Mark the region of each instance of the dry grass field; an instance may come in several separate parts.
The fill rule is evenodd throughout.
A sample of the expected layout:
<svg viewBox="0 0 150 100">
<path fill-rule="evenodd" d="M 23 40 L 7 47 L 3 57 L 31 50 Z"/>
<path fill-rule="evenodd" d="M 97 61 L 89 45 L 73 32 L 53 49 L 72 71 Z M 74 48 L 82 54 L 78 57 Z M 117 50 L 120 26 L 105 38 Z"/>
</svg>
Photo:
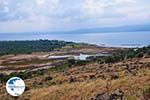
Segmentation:
<svg viewBox="0 0 150 100">
<path fill-rule="evenodd" d="M 65 67 L 67 66 L 65 62 L 66 61 L 53 61 L 42 58 L 41 59 L 38 54 L 38 56 L 34 57 L 33 56 L 29 59 L 24 58 L 15 62 L 6 61 L 5 66 L 7 63 L 9 67 L 13 67 L 17 69 L 20 66 L 28 70 L 28 66 L 31 65 L 41 66 L 45 66 L 45 64 L 53 63 L 54 65 L 59 63 L 59 68 L 51 67 L 45 70 L 40 71 L 36 72 L 33 74 L 28 75 L 28 77 L 24 79 L 26 85 L 26 89 L 23 95 L 20 96 L 15 98 L 9 95 L 6 91 L 5 86 L 6 82 L 1 82 L 0 85 L 0 100 L 56 100 L 150 100 L 150 58 L 149 56 L 145 57 L 137 58 L 124 59 L 124 60 L 112 63 L 101 63 L 98 61 L 90 62 L 80 65 L 73 65 L 70 67 Z M 4 66 L 4 62 L 1 62 L 1 66 Z M 3 60 L 9 59 L 7 57 L 2 59 Z M 11 59 L 16 59 L 16 57 L 12 57 Z M 119 94 L 119 93 L 122 93 L 121 98 Z M 20 69 L 16 70 L 19 71 Z"/>
</svg>

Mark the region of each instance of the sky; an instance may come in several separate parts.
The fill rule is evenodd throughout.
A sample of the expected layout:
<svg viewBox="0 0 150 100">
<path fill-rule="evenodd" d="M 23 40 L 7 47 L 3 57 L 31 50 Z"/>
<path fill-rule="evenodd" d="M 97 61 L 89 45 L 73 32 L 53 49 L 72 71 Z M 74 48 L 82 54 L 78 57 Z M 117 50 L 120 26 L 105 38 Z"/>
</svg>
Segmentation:
<svg viewBox="0 0 150 100">
<path fill-rule="evenodd" d="M 150 0 L 0 0 L 0 33 L 27 32 L 36 32 L 57 31 L 68 31 L 86 28 L 105 27 L 111 27 L 127 25 L 139 24 L 150 23 Z"/>
</svg>

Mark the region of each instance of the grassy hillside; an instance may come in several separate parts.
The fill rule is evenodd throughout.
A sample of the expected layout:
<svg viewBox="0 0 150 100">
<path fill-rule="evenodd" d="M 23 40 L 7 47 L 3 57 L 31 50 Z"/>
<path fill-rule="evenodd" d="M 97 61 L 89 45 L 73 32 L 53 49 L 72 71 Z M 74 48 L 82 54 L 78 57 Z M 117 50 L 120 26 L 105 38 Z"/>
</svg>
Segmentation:
<svg viewBox="0 0 150 100">
<path fill-rule="evenodd" d="M 10 95 L 8 95 L 5 89 L 5 83 L 10 77 L 14 76 L 18 76 L 25 80 L 26 88 L 25 93 L 21 96 L 15 99 L 22 100 L 149 100 L 150 98 L 150 57 L 149 53 L 150 49 L 150 46 L 144 47 L 136 50 L 134 49 L 130 49 L 123 51 L 119 51 L 107 57 L 90 58 L 86 61 L 65 60 L 56 64 L 55 67 L 50 68 L 46 70 L 41 70 L 30 72 L 25 72 L 13 73 L 9 75 L 5 76 L 1 76 L 0 99 L 10 99 L 8 100 L 14 99 Z"/>
</svg>

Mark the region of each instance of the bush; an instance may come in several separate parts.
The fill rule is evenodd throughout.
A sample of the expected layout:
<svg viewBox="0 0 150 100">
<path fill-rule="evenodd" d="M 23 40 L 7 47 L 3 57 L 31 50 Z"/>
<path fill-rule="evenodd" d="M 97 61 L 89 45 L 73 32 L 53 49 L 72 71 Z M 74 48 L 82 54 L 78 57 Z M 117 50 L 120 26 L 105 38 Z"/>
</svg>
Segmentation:
<svg viewBox="0 0 150 100">
<path fill-rule="evenodd" d="M 16 77 L 17 75 L 17 73 L 12 73 L 9 75 L 7 75 L 0 78 L 0 80 L 5 82 L 12 77 Z"/>
<path fill-rule="evenodd" d="M 48 77 L 45 77 L 45 81 L 48 81 L 54 79 L 50 76 L 46 76 Z"/>
<path fill-rule="evenodd" d="M 144 56 L 144 53 L 141 52 L 137 54 L 136 57 L 141 58 Z"/>
<path fill-rule="evenodd" d="M 135 53 L 134 51 L 131 51 L 126 54 L 126 58 L 134 58 L 136 54 Z"/>
<path fill-rule="evenodd" d="M 68 62 L 68 66 L 70 67 L 76 63 L 76 60 L 74 59 L 69 59 Z"/>
<path fill-rule="evenodd" d="M 115 55 L 105 57 L 104 61 L 105 59 L 105 63 L 112 63 L 120 61 L 122 59 L 120 55 L 119 54 L 115 54 Z"/>
<path fill-rule="evenodd" d="M 44 70 L 37 70 L 39 71 L 35 71 L 34 73 L 39 76 L 39 75 L 43 75 L 44 74 Z"/>
<path fill-rule="evenodd" d="M 105 57 L 105 63 L 110 63 L 114 62 L 114 60 L 112 56 L 107 56 L 109 57 Z"/>
<path fill-rule="evenodd" d="M 86 64 L 87 62 L 88 61 L 78 60 L 77 60 L 75 65 L 77 65 L 81 66 Z"/>
<path fill-rule="evenodd" d="M 146 53 L 149 55 L 150 55 L 150 50 Z"/>
<path fill-rule="evenodd" d="M 68 68 L 69 68 L 69 67 L 68 63 L 64 62 L 65 63 L 61 63 L 57 65 L 56 66 L 49 69 L 49 71 L 60 72 L 62 72 Z"/>
<path fill-rule="evenodd" d="M 30 72 L 15 72 L 8 75 L 4 75 L 4 76 L 0 78 L 0 82 L 1 81 L 5 82 L 12 77 L 19 77 L 23 79 L 27 79 L 35 76 L 43 75 L 45 71 L 43 70 L 38 70 L 40 71 Z"/>
</svg>

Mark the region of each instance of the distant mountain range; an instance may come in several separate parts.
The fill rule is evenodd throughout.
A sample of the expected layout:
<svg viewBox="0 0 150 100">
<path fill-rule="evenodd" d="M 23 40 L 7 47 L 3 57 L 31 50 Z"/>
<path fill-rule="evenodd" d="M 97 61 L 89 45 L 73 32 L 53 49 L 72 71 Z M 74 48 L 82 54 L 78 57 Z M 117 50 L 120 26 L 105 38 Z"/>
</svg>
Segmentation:
<svg viewBox="0 0 150 100">
<path fill-rule="evenodd" d="M 124 26 L 114 27 L 110 27 L 96 28 L 82 29 L 81 29 L 74 31 L 68 32 L 71 33 L 98 33 L 102 32 L 100 33 L 105 32 L 103 33 L 112 32 L 130 32 L 145 31 L 150 31 L 150 24 L 145 24 L 143 25 L 132 25 Z"/>
<path fill-rule="evenodd" d="M 81 29 L 70 31 L 52 31 L 38 32 L 15 32 L 18 33 L 32 34 L 36 34 L 40 33 L 44 34 L 43 33 L 47 34 L 51 33 L 52 34 L 61 34 L 65 33 L 68 34 L 66 33 L 71 34 L 75 33 L 73 34 L 88 33 L 103 33 L 118 32 L 135 32 L 146 31 L 150 31 L 150 24 L 140 24 L 138 25 L 131 25 L 121 26 L 115 27 L 117 26 L 113 27 L 104 27 L 90 28 Z"/>
<path fill-rule="evenodd" d="M 57 31 L 53 32 L 55 31 L 47 32 L 44 33 L 52 33 L 56 34 L 59 33 L 57 34 L 61 33 L 59 34 L 64 33 L 72 34 L 75 33 L 73 34 L 88 33 L 103 33 L 118 32 L 135 32 L 146 31 L 150 31 L 150 24 L 141 24 L 137 25 L 128 25 L 124 26 L 112 27 L 105 27 L 93 28 L 89 28 L 81 29 L 70 31 Z M 42 33 L 44 32 L 39 32 Z"/>
</svg>

